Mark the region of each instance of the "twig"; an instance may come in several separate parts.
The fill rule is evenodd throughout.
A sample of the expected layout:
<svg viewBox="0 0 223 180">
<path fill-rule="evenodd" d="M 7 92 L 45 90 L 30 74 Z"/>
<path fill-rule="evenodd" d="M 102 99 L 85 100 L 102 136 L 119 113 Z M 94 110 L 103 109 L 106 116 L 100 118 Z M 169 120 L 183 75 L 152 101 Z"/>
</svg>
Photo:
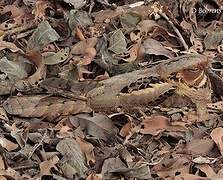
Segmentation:
<svg viewBox="0 0 223 180">
<path fill-rule="evenodd" d="M 24 25 L 25 26 L 18 27 L 11 30 L 6 31 L 3 35 L 2 37 L 4 38 L 5 37 L 9 35 L 11 35 L 23 32 L 23 31 L 33 28 L 35 28 L 37 25 L 38 24 L 33 21 L 29 23 Z"/>
<path fill-rule="evenodd" d="M 47 129 L 44 133 L 44 134 L 39 143 L 34 145 L 33 149 L 32 150 L 29 154 L 28 159 L 30 159 L 31 158 L 33 154 L 39 146 L 43 145 L 43 142 L 47 135 Z"/>
<path fill-rule="evenodd" d="M 171 26 L 174 30 L 176 34 L 177 34 L 180 39 L 180 40 L 186 51 L 188 51 L 188 46 L 185 41 L 181 34 L 174 24 L 173 23 L 167 16 L 166 14 L 159 11 L 160 12 L 158 12 L 160 16 L 164 18 Z"/>
</svg>

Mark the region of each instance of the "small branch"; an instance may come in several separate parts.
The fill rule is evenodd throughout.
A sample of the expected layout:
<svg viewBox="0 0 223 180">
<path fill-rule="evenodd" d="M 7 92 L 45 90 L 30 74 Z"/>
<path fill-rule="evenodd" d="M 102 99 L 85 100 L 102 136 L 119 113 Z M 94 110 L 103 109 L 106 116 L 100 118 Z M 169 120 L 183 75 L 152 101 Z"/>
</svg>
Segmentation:
<svg viewBox="0 0 223 180">
<path fill-rule="evenodd" d="M 35 28 L 37 25 L 37 23 L 36 23 L 32 21 L 33 22 L 28 23 L 23 26 L 15 28 L 11 30 L 6 31 L 1 38 L 3 38 L 9 35 L 11 35 L 20 33 L 29 29 Z"/>
<path fill-rule="evenodd" d="M 186 51 L 188 51 L 188 46 L 185 41 L 181 34 L 174 24 L 173 24 L 171 20 L 170 22 L 170 19 L 166 16 L 167 15 L 161 12 L 159 12 L 159 15 L 165 19 L 171 26 L 174 30 L 176 34 L 177 34 L 180 39 L 180 40 Z"/>
</svg>

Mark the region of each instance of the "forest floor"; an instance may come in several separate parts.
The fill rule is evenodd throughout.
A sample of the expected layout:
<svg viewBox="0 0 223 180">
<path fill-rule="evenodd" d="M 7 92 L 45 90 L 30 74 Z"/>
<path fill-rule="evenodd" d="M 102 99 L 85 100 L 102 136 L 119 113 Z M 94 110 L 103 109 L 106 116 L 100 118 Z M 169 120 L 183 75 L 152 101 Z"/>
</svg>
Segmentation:
<svg viewBox="0 0 223 180">
<path fill-rule="evenodd" d="M 222 115 L 223 109 L 223 24 L 222 1 L 218 0 L 149 0 L 145 1 L 129 0 L 14 0 L 0 1 L 0 155 L 0 180 L 13 179 L 18 180 L 55 179 L 59 180 L 74 179 L 100 180 L 104 179 L 113 180 L 161 179 L 170 180 L 223 180 L 223 119 Z"/>
</svg>

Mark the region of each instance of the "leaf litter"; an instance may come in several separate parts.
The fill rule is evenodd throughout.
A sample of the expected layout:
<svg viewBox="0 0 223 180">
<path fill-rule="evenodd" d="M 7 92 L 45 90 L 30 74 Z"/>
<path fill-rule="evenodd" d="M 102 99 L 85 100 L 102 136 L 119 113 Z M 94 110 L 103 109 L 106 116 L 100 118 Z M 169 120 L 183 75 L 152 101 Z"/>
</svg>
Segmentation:
<svg viewBox="0 0 223 180">
<path fill-rule="evenodd" d="M 223 59 L 222 50 L 222 25 L 223 16 L 221 12 L 222 1 L 215 0 L 207 1 L 203 0 L 188 1 L 184 0 L 176 1 L 143 1 L 129 0 L 121 1 L 93 0 L 62 0 L 58 1 L 44 0 L 11 0 L 9 1 L 0 1 L 1 10 L 0 15 L 0 154 L 0 179 L 62 179 L 85 179 L 89 180 L 114 179 L 192 179 L 223 179 L 222 155 L 223 149 L 223 124 L 222 63 Z M 192 53 L 202 54 L 210 59 L 208 68 L 195 79 L 195 84 L 191 79 L 200 71 L 202 64 L 195 68 L 191 67 L 163 80 L 157 79 L 159 73 L 165 76 L 165 67 L 160 68 L 163 72 L 154 72 L 151 76 L 129 84 L 132 79 L 124 78 L 126 82 L 121 78 L 131 72 L 136 72 L 140 69 L 151 68 L 172 58 Z M 166 99 L 163 103 L 159 102 L 154 105 L 144 105 L 126 110 L 119 103 L 120 98 L 131 97 L 127 104 L 137 100 L 137 96 L 144 96 L 145 90 L 154 91 L 153 96 L 158 92 L 163 92 L 160 84 L 180 80 L 184 80 L 176 89 L 176 84 L 171 84 L 171 90 L 174 94 L 163 93 Z M 110 107 L 117 107 L 115 112 L 111 110 L 104 111 L 104 106 L 96 107 L 97 101 L 91 106 L 89 99 L 95 96 L 99 102 Z M 110 94 L 122 85 L 126 84 L 115 97 Z M 96 88 L 100 89 L 94 93 L 90 98 L 88 92 Z M 104 90 L 107 86 L 109 93 L 104 95 Z"/>
</svg>

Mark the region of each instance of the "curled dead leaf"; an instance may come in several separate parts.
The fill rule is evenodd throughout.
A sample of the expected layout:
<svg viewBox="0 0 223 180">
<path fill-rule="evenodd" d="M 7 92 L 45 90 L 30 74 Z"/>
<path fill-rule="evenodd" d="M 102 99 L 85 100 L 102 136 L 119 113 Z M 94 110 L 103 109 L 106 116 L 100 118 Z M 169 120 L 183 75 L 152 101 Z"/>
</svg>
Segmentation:
<svg viewBox="0 0 223 180">
<path fill-rule="evenodd" d="M 93 152 L 94 146 L 92 144 L 79 137 L 76 137 L 76 140 L 80 147 L 82 151 L 85 155 L 87 162 L 88 165 L 92 164 L 90 163 L 95 163 L 96 160 L 95 159 L 94 150 Z"/>
<path fill-rule="evenodd" d="M 71 54 L 76 55 L 81 55 L 79 54 L 84 55 L 85 53 L 87 48 L 91 48 L 95 47 L 98 41 L 98 38 L 89 38 L 87 39 L 86 39 L 77 43 L 71 47 Z"/>
<path fill-rule="evenodd" d="M 1 146 L 8 150 L 8 151 L 12 151 L 18 148 L 18 144 L 16 144 L 5 138 L 4 137 L 0 137 L 0 142 Z"/>
<path fill-rule="evenodd" d="M 154 135 L 154 136 L 159 134 L 161 132 L 165 130 L 170 125 L 169 120 L 169 118 L 162 116 L 158 115 L 160 116 L 156 116 L 146 117 L 145 118 L 142 123 L 142 127 L 143 126 L 141 130 L 139 131 L 143 134 L 149 134 Z"/>
<path fill-rule="evenodd" d="M 84 57 L 80 59 L 79 63 L 77 64 L 82 65 L 86 65 L 90 64 L 92 60 L 93 60 L 96 55 L 96 49 L 94 48 L 90 48 L 90 47 L 86 49 L 85 52 Z"/>
<path fill-rule="evenodd" d="M 40 53 L 35 51 L 34 51 L 26 54 L 26 57 L 33 63 L 37 66 L 37 68 L 36 72 L 27 78 L 19 81 L 15 83 L 15 86 L 17 90 L 22 91 L 27 91 L 35 87 L 39 84 L 39 82 L 45 78 L 46 74 L 46 67 L 43 62 L 43 59 Z"/>
<path fill-rule="evenodd" d="M 214 131 L 213 129 L 210 135 L 211 137 L 218 147 L 222 155 L 223 153 L 223 128 L 221 127 L 217 127 L 219 128 L 215 128 Z"/>
<path fill-rule="evenodd" d="M 55 167 L 56 163 L 60 162 L 59 161 L 59 158 L 56 156 L 52 157 L 51 159 L 44 161 L 39 164 L 40 170 L 40 174 L 43 175 L 51 175 L 52 173 L 50 172 L 51 168 L 53 168 L 57 169 L 56 165 Z"/>
</svg>

